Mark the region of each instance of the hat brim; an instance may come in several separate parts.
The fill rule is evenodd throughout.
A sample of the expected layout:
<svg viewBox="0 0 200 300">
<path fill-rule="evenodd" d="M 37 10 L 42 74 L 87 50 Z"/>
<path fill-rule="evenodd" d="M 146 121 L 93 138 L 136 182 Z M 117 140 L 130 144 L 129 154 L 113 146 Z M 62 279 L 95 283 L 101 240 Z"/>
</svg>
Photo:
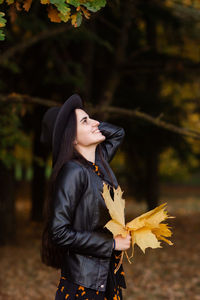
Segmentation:
<svg viewBox="0 0 200 300">
<path fill-rule="evenodd" d="M 67 125 L 70 114 L 74 109 L 79 108 L 83 109 L 84 105 L 82 100 L 78 94 L 74 94 L 68 98 L 61 107 L 57 116 L 53 132 L 52 142 L 53 156 L 53 165 L 54 165 L 56 160 L 57 160 L 62 137 L 65 129 Z"/>
<path fill-rule="evenodd" d="M 51 150 L 52 150 L 52 138 L 53 130 L 56 118 L 60 109 L 61 108 L 56 106 L 48 109 L 45 113 L 42 120 L 41 133 L 40 138 L 40 142 L 47 148 Z"/>
</svg>

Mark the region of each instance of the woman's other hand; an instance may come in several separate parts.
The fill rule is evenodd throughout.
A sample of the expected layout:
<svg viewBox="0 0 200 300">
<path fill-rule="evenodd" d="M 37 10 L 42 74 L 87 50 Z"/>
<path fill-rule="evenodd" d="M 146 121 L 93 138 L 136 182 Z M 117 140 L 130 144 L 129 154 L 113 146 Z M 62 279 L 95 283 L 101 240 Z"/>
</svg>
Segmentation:
<svg viewBox="0 0 200 300">
<path fill-rule="evenodd" d="M 124 238 L 120 235 L 115 236 L 115 250 L 128 250 L 130 248 L 131 242 L 131 236 L 129 232 L 125 238 Z"/>
</svg>

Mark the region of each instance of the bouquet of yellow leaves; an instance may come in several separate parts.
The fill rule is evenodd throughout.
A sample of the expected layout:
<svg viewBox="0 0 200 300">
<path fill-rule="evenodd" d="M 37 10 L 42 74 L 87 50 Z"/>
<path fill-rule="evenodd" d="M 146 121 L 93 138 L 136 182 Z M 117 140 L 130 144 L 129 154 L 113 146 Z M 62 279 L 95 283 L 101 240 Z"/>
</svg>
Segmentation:
<svg viewBox="0 0 200 300">
<path fill-rule="evenodd" d="M 166 242 L 170 245 L 173 245 L 173 243 L 165 237 L 170 237 L 172 234 L 167 224 L 160 223 L 168 218 L 175 218 L 168 215 L 165 209 L 166 203 L 159 206 L 154 209 L 147 212 L 134 219 L 126 224 L 125 223 L 125 199 L 121 198 L 123 193 L 119 185 L 117 189 L 113 188 L 114 194 L 114 202 L 111 197 L 108 185 L 104 182 L 103 188 L 103 192 L 102 194 L 111 217 L 110 221 L 106 223 L 105 227 L 110 231 L 111 231 L 114 237 L 117 235 L 122 235 L 122 237 L 126 237 L 129 232 L 131 233 L 132 241 L 132 253 L 129 258 L 126 251 L 122 251 L 121 258 L 119 264 L 115 270 L 115 274 L 117 272 L 122 262 L 124 253 L 125 252 L 127 258 L 130 264 L 131 263 L 130 259 L 134 256 L 134 245 L 137 244 L 145 254 L 145 250 L 147 247 L 156 248 L 161 248 L 159 240 L 162 240 Z"/>
</svg>

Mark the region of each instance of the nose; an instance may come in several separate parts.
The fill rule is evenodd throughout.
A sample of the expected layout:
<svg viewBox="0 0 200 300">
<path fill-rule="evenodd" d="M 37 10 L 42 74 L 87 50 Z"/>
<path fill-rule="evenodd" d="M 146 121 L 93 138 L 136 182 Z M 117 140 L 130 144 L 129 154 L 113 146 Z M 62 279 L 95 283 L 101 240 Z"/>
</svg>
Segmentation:
<svg viewBox="0 0 200 300">
<path fill-rule="evenodd" d="M 100 122 L 96 120 L 93 120 L 93 126 L 99 126 Z"/>
</svg>

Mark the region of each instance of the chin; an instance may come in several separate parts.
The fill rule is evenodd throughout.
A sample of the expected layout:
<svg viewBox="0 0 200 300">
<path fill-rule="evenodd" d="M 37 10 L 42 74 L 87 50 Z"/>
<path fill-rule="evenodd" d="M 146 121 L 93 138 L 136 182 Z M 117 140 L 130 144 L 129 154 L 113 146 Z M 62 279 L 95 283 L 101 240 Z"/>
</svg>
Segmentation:
<svg viewBox="0 0 200 300">
<path fill-rule="evenodd" d="M 107 138 L 103 135 L 102 134 L 101 141 L 103 141 Z"/>
<path fill-rule="evenodd" d="M 103 142 L 106 138 L 106 137 L 102 135 L 102 137 L 97 140 L 96 143 L 97 145 Z"/>
</svg>

